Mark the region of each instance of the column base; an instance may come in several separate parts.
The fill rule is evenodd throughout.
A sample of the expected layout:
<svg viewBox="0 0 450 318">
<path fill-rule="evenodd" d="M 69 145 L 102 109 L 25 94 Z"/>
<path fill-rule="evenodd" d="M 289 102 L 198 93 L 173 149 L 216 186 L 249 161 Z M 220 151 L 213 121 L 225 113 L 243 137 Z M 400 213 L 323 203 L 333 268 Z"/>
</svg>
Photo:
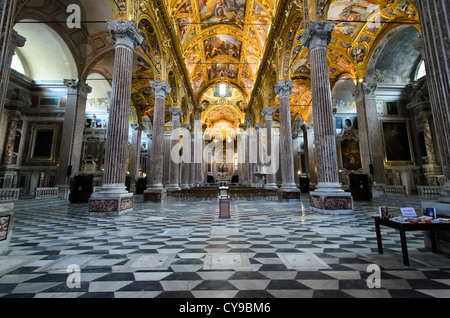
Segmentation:
<svg viewBox="0 0 450 318">
<path fill-rule="evenodd" d="M 162 188 L 148 188 L 144 191 L 143 196 L 144 203 L 145 202 L 155 202 L 159 203 L 165 201 L 167 198 L 167 193 L 166 189 Z"/>
<path fill-rule="evenodd" d="M 123 185 L 109 185 L 101 187 L 99 191 L 92 194 L 89 200 L 89 215 L 94 216 L 116 216 L 124 214 L 128 212 L 132 212 L 134 203 L 134 194 L 126 191 L 126 187 Z"/>
<path fill-rule="evenodd" d="M 301 197 L 301 193 L 299 189 L 295 188 L 283 188 L 279 189 L 277 193 L 278 197 L 278 201 L 281 202 L 299 201 L 301 200 L 300 195 Z"/>
<path fill-rule="evenodd" d="M 180 187 L 182 189 L 189 189 L 190 188 L 189 184 L 181 184 Z"/>
<path fill-rule="evenodd" d="M 169 184 L 166 189 L 166 191 L 179 191 L 181 190 L 180 186 L 177 185 L 179 184 Z"/>
<path fill-rule="evenodd" d="M 270 190 L 277 190 L 279 189 L 277 185 L 274 183 L 267 183 L 264 188 Z"/>
<path fill-rule="evenodd" d="M 14 206 L 14 203 L 0 203 L 0 226 L 1 224 L 0 231 L 0 254 L 8 251 L 9 249 L 12 232 L 14 219 L 14 214 L 13 210 Z"/>
<path fill-rule="evenodd" d="M 316 191 L 310 192 L 310 205 L 311 211 L 317 212 L 325 214 L 349 214 L 353 213 L 354 209 L 353 200 L 351 193 L 345 192 L 342 189 L 342 192 L 336 192 Z"/>
</svg>

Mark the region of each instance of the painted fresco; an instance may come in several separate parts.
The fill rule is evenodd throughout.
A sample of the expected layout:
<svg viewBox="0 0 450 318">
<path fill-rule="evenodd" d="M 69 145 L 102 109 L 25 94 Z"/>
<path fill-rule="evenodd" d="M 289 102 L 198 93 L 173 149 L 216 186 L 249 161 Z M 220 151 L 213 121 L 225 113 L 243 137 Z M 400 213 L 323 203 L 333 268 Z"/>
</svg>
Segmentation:
<svg viewBox="0 0 450 318">
<path fill-rule="evenodd" d="M 206 59 L 213 58 L 219 55 L 226 55 L 240 60 L 240 55 L 242 44 L 243 43 L 235 38 L 235 37 L 227 35 L 218 35 L 209 38 L 205 40 L 204 44 L 205 48 L 205 55 Z"/>
<path fill-rule="evenodd" d="M 358 21 L 364 21 L 373 13 L 378 10 L 379 10 L 379 6 L 371 1 L 365 0 L 339 0 L 331 4 L 328 14 L 328 20 L 344 20 L 349 22 L 338 22 L 335 27 L 335 31 L 340 32 L 351 37 L 353 37 L 363 24 L 353 22 Z"/>
<path fill-rule="evenodd" d="M 227 77 L 231 79 L 237 79 L 238 73 L 238 69 L 235 65 L 231 64 L 223 63 L 218 63 L 212 65 L 208 67 L 208 74 L 209 80 L 210 80 L 221 77 Z"/>
<path fill-rule="evenodd" d="M 244 25 L 246 5 L 246 0 L 198 0 L 198 4 L 200 16 L 202 24 L 202 29 L 216 24 L 228 24 L 233 25 L 243 30 Z"/>
</svg>

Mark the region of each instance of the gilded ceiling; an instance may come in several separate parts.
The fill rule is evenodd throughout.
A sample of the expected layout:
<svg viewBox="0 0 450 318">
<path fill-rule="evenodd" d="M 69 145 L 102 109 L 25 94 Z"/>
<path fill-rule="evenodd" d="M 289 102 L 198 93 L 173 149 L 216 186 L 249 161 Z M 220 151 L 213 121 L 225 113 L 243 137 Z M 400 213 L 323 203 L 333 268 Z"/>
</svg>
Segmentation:
<svg viewBox="0 0 450 318">
<path fill-rule="evenodd" d="M 85 19 L 101 20 L 105 18 L 134 20 L 146 37 L 145 41 L 136 51 L 133 73 L 132 104 L 140 121 L 145 117 L 152 118 L 154 101 L 153 93 L 149 86 L 149 80 L 165 80 L 173 88 L 166 100 L 166 107 L 179 107 L 183 109 L 182 123 L 191 123 L 199 117 L 208 128 L 220 123 L 235 128 L 244 123 L 246 116 L 250 116 L 253 123 L 263 122 L 260 112 L 265 107 L 278 107 L 278 98 L 274 91 L 275 84 L 281 80 L 294 80 L 294 87 L 290 98 L 292 122 L 300 115 L 305 122 L 311 122 L 311 107 L 310 62 L 307 48 L 303 47 L 300 40 L 309 20 L 334 21 L 335 27 L 328 50 L 329 72 L 332 87 L 340 78 L 349 78 L 355 81 L 366 78 L 368 69 L 379 78 L 388 79 L 395 76 L 388 74 L 390 67 L 379 67 L 381 63 L 370 63 L 379 45 L 390 31 L 408 25 L 420 31 L 414 0 L 101 0 L 103 5 L 89 6 L 87 0 L 72 0 L 80 3 L 87 13 Z M 113 60 L 104 58 L 113 51 L 105 24 L 87 24 L 86 28 L 58 34 L 69 34 L 65 43 L 75 42 L 70 47 L 78 64 L 79 73 L 86 77 L 92 72 L 97 70 L 102 74 L 110 74 L 113 67 L 102 66 L 100 62 Z M 24 20 L 32 16 L 36 19 L 57 19 L 56 5 L 61 0 L 20 0 L 18 7 Z M 42 17 L 35 12 L 37 7 L 42 8 Z M 170 121 L 170 112 L 166 111 L 166 120 Z M 279 120 L 277 111 L 273 120 Z M 404 34 L 416 34 L 406 30 Z M 48 11 L 54 7 L 54 13 Z"/>
</svg>

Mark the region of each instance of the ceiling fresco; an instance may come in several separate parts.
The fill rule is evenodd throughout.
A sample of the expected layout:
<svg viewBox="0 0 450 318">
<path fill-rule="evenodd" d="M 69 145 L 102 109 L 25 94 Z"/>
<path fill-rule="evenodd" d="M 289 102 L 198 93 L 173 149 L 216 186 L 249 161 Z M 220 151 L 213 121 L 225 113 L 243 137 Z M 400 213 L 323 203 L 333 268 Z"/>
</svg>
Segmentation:
<svg viewBox="0 0 450 318">
<path fill-rule="evenodd" d="M 206 126 L 211 127 L 217 123 L 235 128 L 244 123 L 246 116 L 251 116 L 253 123 L 265 121 L 259 113 L 265 106 L 278 108 L 279 100 L 273 88 L 279 80 L 294 80 L 294 87 L 290 98 L 292 122 L 300 115 L 305 122 L 312 122 L 310 58 L 307 48 L 303 47 L 300 40 L 311 16 L 315 13 L 323 21 L 335 22 L 335 27 L 328 49 L 329 74 L 332 87 L 341 78 L 351 79 L 356 84 L 359 79 L 365 79 L 368 66 L 375 50 L 387 33 L 399 26 L 406 24 L 420 30 L 414 0 L 294 0 L 290 1 L 270 0 L 161 0 L 169 20 L 156 18 L 153 23 L 169 22 L 176 41 L 169 44 L 179 50 L 182 66 L 170 60 L 165 66 L 161 58 L 166 50 L 164 35 L 157 40 L 151 24 L 139 17 L 139 6 L 145 6 L 157 16 L 163 11 L 152 1 L 141 1 L 137 6 L 135 1 L 136 18 L 147 37 L 143 47 L 145 64 L 140 60 L 138 75 L 144 78 L 166 78 L 162 74 L 173 65 L 181 71 L 174 76 L 176 84 L 182 79 L 186 79 L 189 87 L 183 91 L 193 95 L 195 116 L 200 116 Z M 134 103 L 151 117 L 153 98 L 144 82 L 133 84 Z M 166 100 L 167 107 L 185 107 L 182 96 L 173 93 Z M 220 86 L 226 86 L 227 94 L 223 96 L 216 96 Z M 377 65 L 378 69 L 389 75 L 388 71 Z M 279 121 L 278 110 L 273 119 Z"/>
</svg>

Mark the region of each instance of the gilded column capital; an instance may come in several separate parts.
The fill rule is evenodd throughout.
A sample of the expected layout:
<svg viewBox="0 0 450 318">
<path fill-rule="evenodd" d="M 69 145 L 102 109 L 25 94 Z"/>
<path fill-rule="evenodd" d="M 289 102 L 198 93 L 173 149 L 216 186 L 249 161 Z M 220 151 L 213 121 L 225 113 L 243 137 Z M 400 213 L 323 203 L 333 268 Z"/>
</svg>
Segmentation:
<svg viewBox="0 0 450 318">
<path fill-rule="evenodd" d="M 179 121 L 181 116 L 183 115 L 183 110 L 180 108 L 173 107 L 171 108 L 170 109 L 170 113 L 172 117 L 173 121 L 175 119 Z"/>
<path fill-rule="evenodd" d="M 308 48 L 310 52 L 317 49 L 321 48 L 326 49 L 331 40 L 331 36 L 334 28 L 334 22 L 316 22 L 310 21 L 308 25 L 300 39 L 301 44 Z"/>
<path fill-rule="evenodd" d="M 111 34 L 111 38 L 116 48 L 117 46 L 124 47 L 134 52 L 135 47 L 140 45 L 144 41 L 145 37 L 137 28 L 134 21 L 127 21 L 119 19 L 117 20 L 107 20 L 108 27 Z"/>
<path fill-rule="evenodd" d="M 88 94 L 92 92 L 92 87 L 90 86 L 85 82 L 78 79 L 64 79 L 64 84 L 69 90 L 69 94 L 73 94 L 80 95 L 87 97 Z"/>
<path fill-rule="evenodd" d="M 363 83 L 359 83 L 353 91 L 352 93 L 353 95 L 356 99 L 360 98 L 364 98 L 366 96 L 375 96 L 375 94 L 378 84 L 375 82 L 361 82 Z"/>
<path fill-rule="evenodd" d="M 155 97 L 159 97 L 165 99 L 167 95 L 171 92 L 171 88 L 167 82 L 163 81 L 152 81 L 151 80 L 150 85 L 155 96 Z"/>
<path fill-rule="evenodd" d="M 26 38 L 22 36 L 16 31 L 13 28 L 12 32 L 11 37 L 10 51 L 12 55 L 13 54 L 16 48 L 19 47 L 24 47 L 26 42 Z"/>
<path fill-rule="evenodd" d="M 294 83 L 295 82 L 286 80 L 287 81 L 281 81 L 277 83 L 274 89 L 275 91 L 279 96 L 281 98 L 289 97 L 292 91 L 294 84 Z"/>
<path fill-rule="evenodd" d="M 272 120 L 274 115 L 276 111 L 277 110 L 273 107 L 271 108 L 265 108 L 261 111 L 261 115 L 265 118 L 266 121 L 271 120 Z"/>
</svg>

